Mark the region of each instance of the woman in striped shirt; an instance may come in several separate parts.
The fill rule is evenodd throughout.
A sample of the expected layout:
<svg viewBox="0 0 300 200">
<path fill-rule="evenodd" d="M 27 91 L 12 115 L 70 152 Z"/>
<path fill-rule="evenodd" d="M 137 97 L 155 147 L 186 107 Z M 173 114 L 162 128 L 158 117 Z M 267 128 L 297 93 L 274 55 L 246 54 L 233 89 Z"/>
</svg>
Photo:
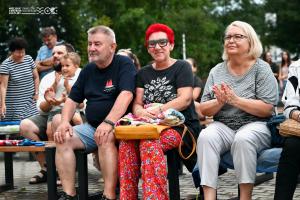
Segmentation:
<svg viewBox="0 0 300 200">
<path fill-rule="evenodd" d="M 25 54 L 25 48 L 27 47 L 27 43 L 25 39 L 17 37 L 13 39 L 9 42 L 9 48 L 11 55 L 5 60 L 3 62 L 0 67 L 1 95 L 1 107 L 0 114 L 3 121 L 12 121 L 21 120 L 28 117 L 38 114 L 36 106 L 36 101 L 38 94 L 39 79 L 37 70 L 33 60 L 31 56 Z"/>
</svg>

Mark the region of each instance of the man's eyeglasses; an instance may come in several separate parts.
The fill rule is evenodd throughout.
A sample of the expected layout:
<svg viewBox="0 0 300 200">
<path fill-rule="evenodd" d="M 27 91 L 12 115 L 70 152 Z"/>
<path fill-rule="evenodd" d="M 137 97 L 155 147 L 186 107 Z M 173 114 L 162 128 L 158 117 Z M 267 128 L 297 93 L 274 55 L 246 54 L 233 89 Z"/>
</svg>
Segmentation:
<svg viewBox="0 0 300 200">
<path fill-rule="evenodd" d="M 157 44 L 162 48 L 163 47 L 167 46 L 168 42 L 169 42 L 168 39 L 160 39 L 156 40 L 148 40 L 147 45 L 148 48 L 155 48 Z"/>
<path fill-rule="evenodd" d="M 247 38 L 247 36 L 240 34 L 236 34 L 232 35 L 225 35 L 224 37 L 224 41 L 230 41 L 233 37 L 233 41 L 238 42 L 245 38 Z"/>
</svg>

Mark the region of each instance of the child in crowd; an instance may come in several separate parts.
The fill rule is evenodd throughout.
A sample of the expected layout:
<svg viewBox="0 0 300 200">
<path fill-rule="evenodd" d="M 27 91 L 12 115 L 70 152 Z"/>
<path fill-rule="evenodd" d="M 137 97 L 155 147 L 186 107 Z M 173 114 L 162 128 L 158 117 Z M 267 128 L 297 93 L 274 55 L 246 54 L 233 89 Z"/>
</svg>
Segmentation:
<svg viewBox="0 0 300 200">
<path fill-rule="evenodd" d="M 78 77 L 80 70 L 79 65 L 80 67 L 80 58 L 77 53 L 71 52 L 61 58 L 60 62 L 61 64 L 61 72 L 57 72 L 55 75 L 55 80 L 51 87 L 47 89 L 45 94 L 49 96 L 56 102 L 50 111 L 47 124 L 47 131 L 48 139 L 52 141 L 53 137 L 52 131 L 51 122 L 53 118 L 56 114 L 60 114 L 65 101 L 67 97 L 70 92 L 73 85 L 76 81 Z M 84 108 L 82 103 L 76 111 L 72 119 L 72 122 L 75 126 L 83 123 L 80 113 L 80 108 Z"/>
</svg>

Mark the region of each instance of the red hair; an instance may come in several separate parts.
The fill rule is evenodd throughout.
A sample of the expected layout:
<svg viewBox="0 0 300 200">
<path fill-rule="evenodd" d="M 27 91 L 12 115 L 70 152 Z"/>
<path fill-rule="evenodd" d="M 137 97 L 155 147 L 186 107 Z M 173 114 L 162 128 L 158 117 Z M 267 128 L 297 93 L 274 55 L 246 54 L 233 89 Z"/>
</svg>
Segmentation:
<svg viewBox="0 0 300 200">
<path fill-rule="evenodd" d="M 147 47 L 147 42 L 151 34 L 157 32 L 163 32 L 167 34 L 167 37 L 170 43 L 173 44 L 174 44 L 174 40 L 175 38 L 173 30 L 168 26 L 164 24 L 156 23 L 154 24 L 152 24 L 147 28 L 145 38 L 145 44 Z"/>
</svg>

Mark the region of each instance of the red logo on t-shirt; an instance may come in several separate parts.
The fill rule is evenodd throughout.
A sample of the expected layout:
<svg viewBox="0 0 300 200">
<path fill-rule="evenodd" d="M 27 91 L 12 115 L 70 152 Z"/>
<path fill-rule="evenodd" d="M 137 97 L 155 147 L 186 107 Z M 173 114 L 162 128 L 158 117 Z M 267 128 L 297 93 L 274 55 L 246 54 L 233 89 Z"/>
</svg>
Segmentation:
<svg viewBox="0 0 300 200">
<path fill-rule="evenodd" d="M 106 92 L 110 92 L 114 89 L 114 85 L 113 84 L 112 79 L 108 79 L 110 80 L 107 80 L 104 90 Z"/>
<path fill-rule="evenodd" d="M 107 80 L 106 85 L 106 89 L 108 87 L 112 87 L 113 86 L 111 78 L 110 80 Z"/>
</svg>

